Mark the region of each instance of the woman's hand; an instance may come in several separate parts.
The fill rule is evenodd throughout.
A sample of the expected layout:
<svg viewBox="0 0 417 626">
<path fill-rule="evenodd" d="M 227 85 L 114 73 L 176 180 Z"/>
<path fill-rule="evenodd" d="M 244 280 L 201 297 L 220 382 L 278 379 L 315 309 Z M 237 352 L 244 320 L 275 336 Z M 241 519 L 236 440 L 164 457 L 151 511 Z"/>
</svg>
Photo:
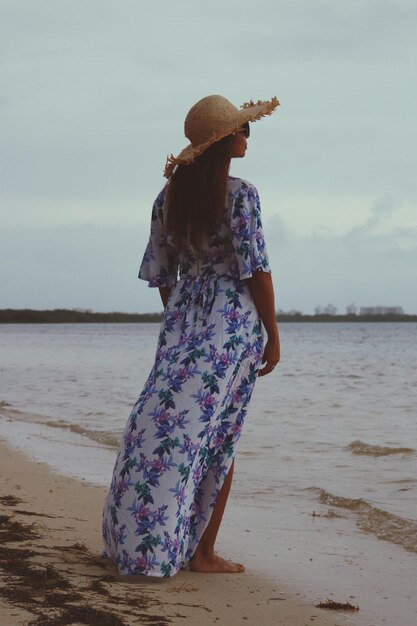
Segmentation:
<svg viewBox="0 0 417 626">
<path fill-rule="evenodd" d="M 274 339 L 268 339 L 265 345 L 262 361 L 262 364 L 266 364 L 258 372 L 258 376 L 263 376 L 269 374 L 273 370 L 280 359 L 280 348 L 279 337 Z"/>
</svg>

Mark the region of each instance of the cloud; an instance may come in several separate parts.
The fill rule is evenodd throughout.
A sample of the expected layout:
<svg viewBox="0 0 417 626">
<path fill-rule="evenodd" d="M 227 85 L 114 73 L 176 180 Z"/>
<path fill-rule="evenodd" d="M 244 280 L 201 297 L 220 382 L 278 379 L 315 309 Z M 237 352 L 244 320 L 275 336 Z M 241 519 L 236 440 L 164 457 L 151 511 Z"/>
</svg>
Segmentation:
<svg viewBox="0 0 417 626">
<path fill-rule="evenodd" d="M 79 307 L 98 310 L 149 311 L 161 310 L 157 290 L 149 289 L 144 282 L 137 279 L 137 272 L 147 240 L 149 229 L 148 215 L 140 222 L 98 222 L 49 225 L 33 223 L 29 226 L 16 225 L 0 231 L 0 261 L 2 289 L 0 307 L 32 307 L 36 308 Z M 396 203 L 382 198 L 374 207 L 371 217 L 358 226 L 355 232 L 347 231 L 342 235 L 312 234 L 301 237 L 289 229 L 281 216 L 277 212 L 263 221 L 277 295 L 277 308 L 290 309 L 295 308 L 311 313 L 317 305 L 332 302 L 343 312 L 346 305 L 353 301 L 362 306 L 377 304 L 403 306 L 407 312 L 417 312 L 417 296 L 414 286 L 417 282 L 417 228 L 398 228 L 385 232 L 381 229 L 389 220 Z M 379 226 L 375 229 L 369 227 L 377 217 Z"/>
<path fill-rule="evenodd" d="M 274 245 L 281 247 L 285 246 L 288 241 L 291 237 L 291 235 L 282 217 L 277 213 L 273 213 L 265 222 L 265 231 L 267 234 L 267 238 L 274 242 Z"/>
<path fill-rule="evenodd" d="M 378 199 L 377 199 L 371 208 L 371 215 L 365 222 L 354 227 L 343 236 L 350 241 L 353 239 L 359 239 L 376 233 L 379 227 L 383 226 L 391 216 L 393 216 L 401 204 L 390 195 L 386 195 Z"/>
<path fill-rule="evenodd" d="M 403 306 L 408 313 L 417 312 L 417 297 L 412 285 L 417 284 L 417 228 L 386 228 L 387 223 L 398 209 L 399 203 L 387 195 L 373 204 L 370 217 L 361 224 L 339 235 L 320 234 L 314 233 L 300 238 L 287 229 L 283 220 L 277 215 L 266 223 L 266 235 L 278 297 L 277 308 L 288 310 L 294 308 L 311 313 L 317 305 L 334 303 L 342 313 L 352 300 L 362 306 L 382 304 Z M 281 232 L 285 233 L 285 237 L 281 238 Z"/>
</svg>

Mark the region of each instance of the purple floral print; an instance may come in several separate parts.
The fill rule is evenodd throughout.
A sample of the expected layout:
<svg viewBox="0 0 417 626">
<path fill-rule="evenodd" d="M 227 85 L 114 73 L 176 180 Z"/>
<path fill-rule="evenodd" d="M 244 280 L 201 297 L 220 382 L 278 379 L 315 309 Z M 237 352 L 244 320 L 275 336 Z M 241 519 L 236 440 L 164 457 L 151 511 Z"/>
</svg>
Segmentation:
<svg viewBox="0 0 417 626">
<path fill-rule="evenodd" d="M 153 287 L 172 287 L 159 334 L 154 366 L 130 415 L 123 434 L 103 515 L 103 534 L 106 554 L 117 563 L 120 573 L 168 577 L 187 566 L 208 523 L 219 492 L 232 463 L 263 354 L 263 334 L 262 325 L 245 280 L 258 271 L 270 272 L 262 227 L 258 193 L 253 185 L 241 179 L 229 177 L 224 215 L 216 235 L 210 238 L 197 255 L 190 247 L 179 255 L 166 232 L 166 188 L 161 191 L 153 205 L 150 237 L 138 275 Z"/>
</svg>

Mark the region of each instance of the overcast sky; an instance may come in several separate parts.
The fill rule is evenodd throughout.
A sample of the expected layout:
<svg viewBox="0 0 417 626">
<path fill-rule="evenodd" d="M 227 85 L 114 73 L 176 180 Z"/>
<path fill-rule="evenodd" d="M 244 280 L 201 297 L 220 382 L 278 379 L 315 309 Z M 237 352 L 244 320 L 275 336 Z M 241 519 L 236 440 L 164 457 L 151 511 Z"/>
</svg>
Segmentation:
<svg viewBox="0 0 417 626">
<path fill-rule="evenodd" d="M 254 182 L 260 193 L 265 231 L 277 293 L 277 308 L 312 312 L 317 305 L 335 304 L 342 314 L 347 305 L 400 305 L 409 313 L 417 313 L 417 4 L 414 0 L 265 0 L 177 1 L 105 0 L 0 0 L 0 308 L 89 308 L 101 311 L 160 311 L 159 295 L 136 277 L 148 235 L 151 206 L 164 181 L 162 173 L 167 153 L 178 153 L 187 143 L 183 134 L 183 120 L 190 107 L 203 96 L 219 92 L 238 106 L 246 101 L 278 96 L 282 106 L 270 117 L 253 124 L 246 159 L 233 161 L 231 173 Z"/>
</svg>

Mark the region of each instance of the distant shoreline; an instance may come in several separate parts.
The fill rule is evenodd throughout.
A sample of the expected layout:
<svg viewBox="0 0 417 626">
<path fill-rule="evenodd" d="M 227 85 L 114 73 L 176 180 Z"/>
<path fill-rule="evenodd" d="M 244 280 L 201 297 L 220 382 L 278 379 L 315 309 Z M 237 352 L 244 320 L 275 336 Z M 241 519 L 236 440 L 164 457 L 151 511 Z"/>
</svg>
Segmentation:
<svg viewBox="0 0 417 626">
<path fill-rule="evenodd" d="M 100 312 L 64 309 L 44 310 L 22 309 L 2 309 L 0 313 L 0 324 L 43 324 L 78 323 L 159 323 L 163 316 L 162 312 L 146 313 Z M 417 315 L 396 315 L 392 314 L 380 315 L 310 315 L 298 314 L 292 315 L 283 313 L 277 315 L 277 321 L 282 322 L 291 322 L 330 323 L 347 322 L 356 323 L 379 322 L 417 322 Z"/>
</svg>

